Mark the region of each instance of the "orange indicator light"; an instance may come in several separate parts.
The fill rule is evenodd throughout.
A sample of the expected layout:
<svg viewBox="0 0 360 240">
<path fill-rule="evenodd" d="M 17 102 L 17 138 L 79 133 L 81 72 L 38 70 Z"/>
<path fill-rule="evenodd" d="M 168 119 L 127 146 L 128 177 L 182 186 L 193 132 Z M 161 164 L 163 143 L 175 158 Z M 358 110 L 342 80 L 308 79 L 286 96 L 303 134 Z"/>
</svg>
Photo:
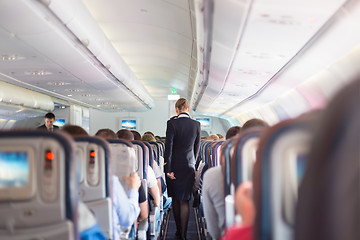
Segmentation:
<svg viewBox="0 0 360 240">
<path fill-rule="evenodd" d="M 90 153 L 90 157 L 95 157 L 96 156 L 96 152 L 95 151 L 91 151 Z"/>
<path fill-rule="evenodd" d="M 54 154 L 53 153 L 49 151 L 49 152 L 46 153 L 46 159 L 49 160 L 53 160 L 54 158 Z"/>
</svg>

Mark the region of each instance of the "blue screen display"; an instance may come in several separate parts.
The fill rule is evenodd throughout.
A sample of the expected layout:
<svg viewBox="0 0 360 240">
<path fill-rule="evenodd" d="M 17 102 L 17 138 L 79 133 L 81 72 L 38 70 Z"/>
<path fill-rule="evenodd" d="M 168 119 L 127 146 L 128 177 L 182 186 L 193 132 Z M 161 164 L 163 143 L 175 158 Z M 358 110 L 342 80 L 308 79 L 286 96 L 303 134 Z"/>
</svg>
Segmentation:
<svg viewBox="0 0 360 240">
<path fill-rule="evenodd" d="M 29 166 L 28 157 L 26 152 L 0 152 L 0 188 L 19 187 L 23 187 L 28 185 L 29 171 Z"/>
<path fill-rule="evenodd" d="M 302 181 L 301 180 L 304 174 L 306 168 L 307 158 L 305 155 L 298 155 L 296 159 L 297 173 L 297 177 L 298 181 Z"/>
<path fill-rule="evenodd" d="M 54 121 L 54 125 L 59 126 L 57 127 L 61 127 L 64 126 L 66 122 L 65 119 L 57 119 Z"/>
<path fill-rule="evenodd" d="M 136 129 L 136 120 L 122 120 L 122 128 L 124 129 L 128 129 L 132 130 Z"/>
<path fill-rule="evenodd" d="M 209 128 L 210 126 L 210 118 L 196 118 L 196 121 L 199 121 L 201 125 L 202 128 Z"/>
</svg>

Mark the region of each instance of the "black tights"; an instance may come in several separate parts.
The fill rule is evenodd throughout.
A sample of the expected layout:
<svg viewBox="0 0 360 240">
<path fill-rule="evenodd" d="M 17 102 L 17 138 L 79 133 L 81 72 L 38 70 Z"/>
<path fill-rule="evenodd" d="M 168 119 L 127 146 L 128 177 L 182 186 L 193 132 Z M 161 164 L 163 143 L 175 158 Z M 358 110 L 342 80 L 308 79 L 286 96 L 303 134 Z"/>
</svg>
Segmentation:
<svg viewBox="0 0 360 240">
<path fill-rule="evenodd" d="M 173 212 L 175 220 L 177 231 L 177 232 L 181 233 L 181 237 L 184 238 L 186 237 L 187 230 L 189 217 L 190 211 L 189 205 L 189 201 L 187 200 L 173 200 Z"/>
</svg>

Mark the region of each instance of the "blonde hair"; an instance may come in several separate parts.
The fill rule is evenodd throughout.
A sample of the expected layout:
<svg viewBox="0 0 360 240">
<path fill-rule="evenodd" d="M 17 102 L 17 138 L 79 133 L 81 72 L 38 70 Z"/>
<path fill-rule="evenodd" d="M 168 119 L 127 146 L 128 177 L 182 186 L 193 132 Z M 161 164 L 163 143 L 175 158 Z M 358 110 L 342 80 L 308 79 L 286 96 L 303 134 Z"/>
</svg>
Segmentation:
<svg viewBox="0 0 360 240">
<path fill-rule="evenodd" d="M 211 134 L 208 138 L 208 140 L 217 140 L 220 138 L 215 134 Z"/>
<path fill-rule="evenodd" d="M 189 106 L 187 100 L 185 98 L 182 98 L 178 99 L 175 105 L 175 106 L 179 111 L 183 111 L 187 109 Z"/>
<path fill-rule="evenodd" d="M 145 133 L 142 137 L 142 141 L 149 142 L 156 142 L 156 141 L 155 137 L 151 134 L 149 133 Z"/>
</svg>

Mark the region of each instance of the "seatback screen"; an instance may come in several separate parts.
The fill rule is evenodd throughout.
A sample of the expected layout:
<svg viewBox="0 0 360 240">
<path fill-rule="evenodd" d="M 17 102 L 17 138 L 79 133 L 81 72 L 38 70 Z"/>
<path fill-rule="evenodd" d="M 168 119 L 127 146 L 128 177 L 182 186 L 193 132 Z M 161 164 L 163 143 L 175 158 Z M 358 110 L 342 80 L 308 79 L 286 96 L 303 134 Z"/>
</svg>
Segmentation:
<svg viewBox="0 0 360 240">
<path fill-rule="evenodd" d="M 307 156 L 304 154 L 298 154 L 296 158 L 296 166 L 297 166 L 296 170 L 297 174 L 297 178 L 298 184 L 299 184 L 304 174 L 306 167 L 307 160 Z"/>
<path fill-rule="evenodd" d="M 0 189 L 4 188 L 23 187 L 27 186 L 29 181 L 29 169 L 30 169 L 29 165 L 27 152 L 0 152 Z"/>
</svg>

